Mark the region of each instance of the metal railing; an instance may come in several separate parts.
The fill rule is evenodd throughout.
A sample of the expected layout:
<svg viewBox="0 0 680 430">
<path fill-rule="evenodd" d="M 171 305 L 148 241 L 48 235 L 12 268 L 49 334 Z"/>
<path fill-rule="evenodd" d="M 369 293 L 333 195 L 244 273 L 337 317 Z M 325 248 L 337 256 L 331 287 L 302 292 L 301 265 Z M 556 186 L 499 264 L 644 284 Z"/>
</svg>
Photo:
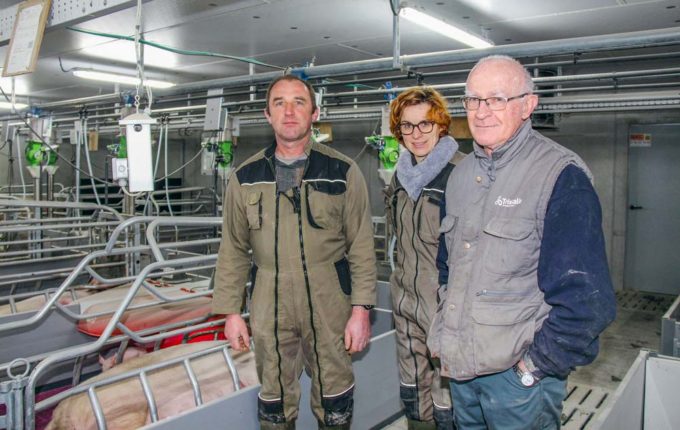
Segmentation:
<svg viewBox="0 0 680 430">
<path fill-rule="evenodd" d="M 182 296 L 170 295 L 149 281 L 154 278 L 192 272 L 213 271 L 217 254 L 168 259 L 163 255 L 164 251 L 197 245 L 213 244 L 218 239 L 214 238 L 180 242 L 158 243 L 157 237 L 160 226 L 194 226 L 216 228 L 222 222 L 217 218 L 169 218 L 139 217 L 123 221 L 111 232 L 111 236 L 105 248 L 83 257 L 76 267 L 57 289 L 41 293 L 45 298 L 45 303 L 40 310 L 28 318 L 0 325 L 0 334 L 29 330 L 45 320 L 48 314 L 56 311 L 76 321 L 107 315 L 112 315 L 98 339 L 93 342 L 23 358 L 1 366 L 0 371 L 6 371 L 13 379 L 2 384 L 0 394 L 7 399 L 8 412 L 4 419 L 10 430 L 21 428 L 33 429 L 35 422 L 35 413 L 51 406 L 68 396 L 87 392 L 91 399 L 97 388 L 127 377 L 138 377 L 144 387 L 145 375 L 161 366 L 157 365 L 116 376 L 114 380 L 93 383 L 86 386 L 77 387 L 59 395 L 35 404 L 35 390 L 41 379 L 53 369 L 67 362 L 75 362 L 74 375 L 79 375 L 84 357 L 97 352 L 104 347 L 117 344 L 121 347 L 129 342 L 159 345 L 162 340 L 175 336 L 187 337 L 189 333 L 199 330 L 221 327 L 225 323 L 223 318 L 211 320 L 212 314 L 136 331 L 127 326 L 122 317 L 127 311 L 150 308 L 161 304 L 182 302 L 211 295 L 209 290 Z M 130 287 L 115 310 L 92 313 L 77 311 L 58 301 L 63 294 L 70 294 L 72 299 L 78 297 L 73 290 L 75 280 L 85 272 L 104 285 L 131 281 Z M 101 257 L 137 252 L 160 258 L 142 268 L 137 276 L 123 276 L 112 280 L 100 275 L 92 267 L 92 262 Z M 127 229 L 136 225 L 145 225 L 148 244 L 121 248 L 114 246 Z M 192 358 L 222 350 L 236 389 L 240 388 L 237 371 L 225 345 L 163 364 L 169 366 L 181 362 L 186 367 Z M 96 401 L 92 403 L 99 428 L 106 429 L 101 408 Z M 156 300 L 135 305 L 134 300 L 142 291 L 153 296 Z M 188 372 L 194 391 L 197 406 L 203 403 L 194 380 Z M 153 394 L 144 389 L 149 408 L 153 411 Z M 17 375 L 15 370 L 22 365 L 26 367 L 23 375 Z M 152 413 L 153 422 L 159 418 Z M 23 392 L 21 396 L 16 395 L 17 391 Z"/>
</svg>

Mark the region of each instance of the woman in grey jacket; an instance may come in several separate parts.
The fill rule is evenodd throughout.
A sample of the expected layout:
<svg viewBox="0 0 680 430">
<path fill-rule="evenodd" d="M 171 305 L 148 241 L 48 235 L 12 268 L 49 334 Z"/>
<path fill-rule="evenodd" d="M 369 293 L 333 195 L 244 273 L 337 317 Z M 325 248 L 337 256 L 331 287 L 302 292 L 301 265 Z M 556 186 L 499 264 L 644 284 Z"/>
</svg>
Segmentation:
<svg viewBox="0 0 680 430">
<path fill-rule="evenodd" d="M 451 122 L 443 97 L 432 88 L 420 87 L 402 92 L 391 104 L 391 131 L 406 149 L 399 158 L 394 176 L 387 190 L 386 213 L 397 240 L 397 257 L 390 281 L 397 338 L 397 350 L 400 372 L 400 393 L 409 429 L 455 429 L 448 381 L 440 376 L 438 360 L 432 358 L 426 345 L 428 330 L 437 305 L 438 273 L 436 262 L 439 239 L 440 209 L 448 177 L 453 168 L 458 145 L 447 133 Z"/>
</svg>

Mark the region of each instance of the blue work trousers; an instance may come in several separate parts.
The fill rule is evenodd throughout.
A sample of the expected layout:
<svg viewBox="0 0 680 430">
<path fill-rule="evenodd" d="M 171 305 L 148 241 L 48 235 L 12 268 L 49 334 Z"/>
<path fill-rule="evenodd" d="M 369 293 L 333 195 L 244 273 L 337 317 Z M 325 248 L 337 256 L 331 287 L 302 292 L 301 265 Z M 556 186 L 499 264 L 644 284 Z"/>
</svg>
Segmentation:
<svg viewBox="0 0 680 430">
<path fill-rule="evenodd" d="M 566 395 L 566 380 L 547 376 L 531 387 L 523 386 L 518 376 L 512 368 L 503 372 L 482 376 L 466 381 L 450 380 L 451 392 L 456 422 L 458 429 L 465 430 L 489 429 L 494 430 L 560 429 L 562 403 Z"/>
</svg>

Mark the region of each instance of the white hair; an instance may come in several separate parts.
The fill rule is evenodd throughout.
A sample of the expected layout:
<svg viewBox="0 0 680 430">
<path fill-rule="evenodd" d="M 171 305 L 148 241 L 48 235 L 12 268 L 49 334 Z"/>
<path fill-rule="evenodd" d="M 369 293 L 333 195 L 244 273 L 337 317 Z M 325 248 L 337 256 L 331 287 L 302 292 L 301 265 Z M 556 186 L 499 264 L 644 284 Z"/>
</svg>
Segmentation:
<svg viewBox="0 0 680 430">
<path fill-rule="evenodd" d="M 491 55 L 482 58 L 476 63 L 469 73 L 468 78 L 473 74 L 478 67 L 488 62 L 497 61 L 509 62 L 514 65 L 520 70 L 522 74 L 521 78 L 522 82 L 521 92 L 532 94 L 534 90 L 534 84 L 531 75 L 525 67 L 517 60 L 507 55 Z M 465 91 L 467 92 L 467 81 Z"/>
</svg>

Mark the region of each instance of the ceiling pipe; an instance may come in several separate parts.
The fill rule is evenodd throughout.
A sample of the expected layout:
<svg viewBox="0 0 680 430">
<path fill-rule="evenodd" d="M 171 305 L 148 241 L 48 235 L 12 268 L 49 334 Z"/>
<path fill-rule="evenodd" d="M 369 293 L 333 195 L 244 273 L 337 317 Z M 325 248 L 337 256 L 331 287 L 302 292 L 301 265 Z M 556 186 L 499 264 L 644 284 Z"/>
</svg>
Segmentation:
<svg viewBox="0 0 680 430">
<path fill-rule="evenodd" d="M 579 53 L 592 51 L 647 47 L 680 44 L 680 32 L 675 28 L 603 35 L 496 46 L 484 49 L 467 49 L 401 56 L 401 62 L 404 67 L 425 67 L 443 65 L 459 62 L 473 62 L 488 55 L 509 55 L 515 57 L 528 57 Z M 299 73 L 311 78 L 317 78 L 348 74 L 382 72 L 394 70 L 392 57 L 291 69 L 295 73 Z M 268 72 L 258 74 L 208 80 L 182 84 L 166 90 L 155 90 L 160 94 L 172 94 L 195 91 L 210 88 L 247 86 L 266 83 L 279 76 L 282 72 Z"/>
<path fill-rule="evenodd" d="M 680 109 L 680 92 L 674 90 L 668 91 L 663 91 L 626 94 L 622 93 L 595 95 L 560 96 L 541 98 L 536 113 L 588 112 L 593 111 L 605 112 L 626 111 L 644 109 Z M 355 104 L 351 102 L 335 104 L 329 104 L 322 106 L 328 111 L 323 121 L 336 121 L 346 119 L 368 119 L 380 116 L 381 106 L 388 102 L 384 100 L 375 100 L 356 103 L 364 105 L 359 108 L 342 109 Z M 651 83 L 646 84 L 614 85 L 563 89 L 540 90 L 539 93 L 554 92 L 630 89 L 657 88 L 668 86 L 678 86 L 678 83 Z M 172 128 L 182 129 L 202 126 L 202 114 L 170 118 L 171 123 L 176 125 Z M 240 116 L 242 125 L 251 125 L 265 121 L 261 109 L 249 109 L 242 112 Z M 109 131 L 120 127 L 116 124 L 97 121 L 89 125 L 98 129 Z M 458 96 L 446 96 L 447 99 L 454 100 L 449 106 L 449 110 L 452 114 L 459 115 L 465 114 L 462 106 L 453 106 Z M 53 123 L 65 123 L 66 127 L 60 126 L 59 129 L 70 129 L 69 125 L 78 118 L 55 119 Z M 178 111 L 182 109 L 189 111 L 206 106 L 186 106 L 177 108 Z M 8 123 L 9 126 L 24 127 L 23 123 Z M 97 119 L 117 116 L 113 114 L 97 116 Z M 242 104 L 253 103 L 249 101 Z"/>
<path fill-rule="evenodd" d="M 528 57 L 580 53 L 592 51 L 647 47 L 680 44 L 680 32 L 675 28 L 662 29 L 597 36 L 593 36 L 497 46 L 484 49 L 467 49 L 401 56 L 402 67 L 430 67 L 456 63 L 472 62 L 488 55 L 509 55 L 515 57 Z M 318 78 L 348 74 L 394 71 L 392 58 L 385 58 L 291 69 L 293 72 L 300 73 L 312 78 Z M 184 83 L 165 90 L 156 90 L 155 94 L 176 95 L 213 88 L 241 87 L 267 83 L 276 77 L 280 76 L 282 72 L 268 72 L 257 74 Z M 120 99 L 120 93 L 111 93 L 102 95 L 44 103 L 35 106 L 42 109 Z"/>
<path fill-rule="evenodd" d="M 673 77 L 680 75 L 680 68 L 670 68 L 668 69 L 653 69 L 647 70 L 576 75 L 568 75 L 534 78 L 534 82 L 539 85 L 548 85 L 556 82 L 561 83 L 573 81 L 612 79 L 622 79 L 634 77 L 645 78 Z M 616 84 L 598 86 L 550 88 L 539 88 L 534 91 L 538 94 L 546 94 L 564 92 L 583 92 L 603 90 L 618 90 L 671 87 L 680 85 L 676 82 L 663 82 L 661 83 Z M 323 108 L 330 108 L 342 106 L 386 104 L 384 100 L 376 100 L 341 102 L 328 102 L 332 98 L 378 95 L 394 91 L 403 91 L 412 87 L 400 87 L 390 90 L 369 90 L 330 94 L 326 94 Z M 197 104 L 154 109 L 153 115 L 182 112 L 182 113 L 205 110 L 206 104 Z M 224 102 L 221 107 L 228 108 L 233 108 L 245 106 L 261 105 L 265 104 L 265 99 L 251 99 L 242 101 Z M 80 117 L 70 117 L 78 112 L 64 112 L 55 114 L 54 123 L 68 123 L 76 120 Z M 463 89 L 465 85 L 464 83 L 445 84 L 431 85 L 439 91 Z M 121 114 L 113 112 L 109 114 L 90 115 L 88 119 L 116 118 Z M 231 110 L 232 114 L 259 112 L 261 107 L 242 110 Z M 116 106 L 105 108 L 100 108 L 97 110 L 114 110 Z M 14 120 L 18 117 L 7 117 L 2 120 Z M 445 98 L 456 98 L 459 96 L 448 96 Z"/>
<path fill-rule="evenodd" d="M 35 107 L 42 109 L 52 108 L 64 106 L 84 104 L 106 101 L 115 100 L 119 100 L 121 96 L 120 93 L 110 93 L 99 95 L 66 100 L 44 103 L 32 105 Z"/>
<path fill-rule="evenodd" d="M 616 72 L 594 73 L 540 77 L 533 77 L 534 84 L 546 84 L 590 80 L 617 79 L 635 77 L 646 77 L 652 75 L 659 77 L 665 75 L 674 75 L 680 72 L 680 67 L 675 68 L 657 69 L 640 70 Z M 364 90 L 347 92 L 329 93 L 324 95 L 325 98 L 341 97 L 351 97 L 371 95 L 379 95 L 389 93 L 402 92 L 414 87 L 396 87 L 398 88 L 386 89 Z M 435 84 L 430 86 L 438 90 L 461 88 L 465 87 L 465 83 L 452 83 L 450 84 Z"/>
</svg>

